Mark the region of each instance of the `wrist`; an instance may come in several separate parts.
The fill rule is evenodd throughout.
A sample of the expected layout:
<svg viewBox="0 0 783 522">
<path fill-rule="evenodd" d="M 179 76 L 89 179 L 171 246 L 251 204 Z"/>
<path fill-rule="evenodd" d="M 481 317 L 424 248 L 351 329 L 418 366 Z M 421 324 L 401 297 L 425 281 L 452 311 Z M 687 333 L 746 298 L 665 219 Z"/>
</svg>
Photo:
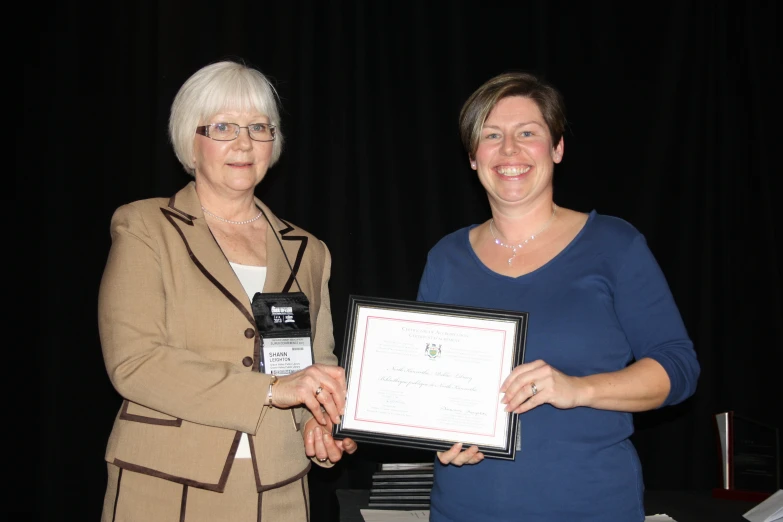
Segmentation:
<svg viewBox="0 0 783 522">
<path fill-rule="evenodd" d="M 594 383 L 587 377 L 577 377 L 577 383 L 576 406 L 586 407 L 590 407 L 595 398 L 596 390 Z"/>
</svg>

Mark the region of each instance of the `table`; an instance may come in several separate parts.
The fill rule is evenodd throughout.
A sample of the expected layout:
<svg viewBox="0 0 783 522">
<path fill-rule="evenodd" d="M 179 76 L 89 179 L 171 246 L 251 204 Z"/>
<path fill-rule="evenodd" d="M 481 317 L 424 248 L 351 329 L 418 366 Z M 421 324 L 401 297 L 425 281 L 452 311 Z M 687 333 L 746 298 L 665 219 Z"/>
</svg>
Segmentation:
<svg viewBox="0 0 783 522">
<path fill-rule="evenodd" d="M 758 503 L 750 502 L 713 498 L 710 491 L 645 491 L 645 506 L 647 515 L 658 514 L 666 514 L 678 522 L 748 522 L 741 516 Z M 369 501 L 369 490 L 359 490 L 339 489 L 337 493 L 340 509 L 340 522 L 364 522 L 360 509 L 366 509 Z"/>
</svg>

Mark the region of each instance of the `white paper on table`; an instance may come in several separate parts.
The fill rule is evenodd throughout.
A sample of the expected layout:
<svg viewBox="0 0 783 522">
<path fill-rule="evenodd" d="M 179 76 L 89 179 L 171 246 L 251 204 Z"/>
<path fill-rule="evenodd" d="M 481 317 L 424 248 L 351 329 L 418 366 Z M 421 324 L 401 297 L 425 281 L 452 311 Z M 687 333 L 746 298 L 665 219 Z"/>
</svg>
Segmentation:
<svg viewBox="0 0 783 522">
<path fill-rule="evenodd" d="M 360 512 L 365 522 L 390 522 L 420 520 L 429 520 L 429 510 L 417 510 L 413 511 L 395 510 L 382 510 L 362 509 Z M 645 517 L 645 522 L 676 522 L 676 520 L 666 515 L 657 514 Z"/>
<path fill-rule="evenodd" d="M 768 522 L 783 521 L 783 490 L 779 490 L 761 503 L 750 510 L 743 515 L 744 518 L 752 522 Z"/>
<path fill-rule="evenodd" d="M 424 520 L 429 520 L 429 510 L 415 510 L 411 511 L 397 510 L 385 510 L 361 509 L 360 512 L 365 522 L 392 522 L 401 521 Z"/>
</svg>

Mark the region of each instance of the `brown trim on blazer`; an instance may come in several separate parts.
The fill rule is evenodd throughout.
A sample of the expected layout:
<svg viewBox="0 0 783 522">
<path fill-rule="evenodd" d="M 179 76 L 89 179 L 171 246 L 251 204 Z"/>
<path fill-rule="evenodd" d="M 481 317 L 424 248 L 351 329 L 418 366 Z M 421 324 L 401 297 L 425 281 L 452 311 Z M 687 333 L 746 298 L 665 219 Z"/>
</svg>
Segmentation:
<svg viewBox="0 0 783 522">
<path fill-rule="evenodd" d="M 253 439 L 254 438 L 248 435 L 248 440 L 249 444 L 251 457 L 256 484 L 257 490 L 261 491 L 260 490 L 261 486 L 261 482 L 255 450 Z M 259 515 L 260 517 L 260 510 Z"/>
<path fill-rule="evenodd" d="M 114 459 L 113 464 L 121 468 L 177 483 L 192 487 L 221 493 L 224 491 L 239 443 L 241 436 L 241 432 L 236 432 L 226 463 L 217 484 L 211 484 L 199 482 L 187 478 L 175 476 L 142 466 L 126 462 L 118 459 Z"/>
<path fill-rule="evenodd" d="M 198 218 L 189 214 L 175 207 L 176 194 L 171 196 L 168 203 L 168 207 L 172 210 L 180 215 L 179 219 L 183 219 L 183 221 L 188 222 L 189 226 L 193 226 L 193 220 Z"/>
<path fill-rule="evenodd" d="M 183 420 L 178 418 L 173 420 L 160 419 L 133 414 L 128 414 L 129 400 L 124 400 L 123 403 L 119 418 L 123 420 L 148 424 L 177 427 L 181 427 Z"/>
<path fill-rule="evenodd" d="M 310 510 L 307 493 L 305 486 L 305 482 L 303 478 L 300 481 L 302 487 L 302 491 L 304 503 L 305 505 L 307 518 L 307 522 L 310 522 Z"/>
<path fill-rule="evenodd" d="M 261 486 L 258 492 L 262 492 L 278 488 L 292 483 L 306 476 L 312 467 L 312 463 L 308 461 L 306 468 L 301 472 L 294 476 L 282 481 L 265 486 Z"/>
<path fill-rule="evenodd" d="M 157 471 L 146 467 L 133 464 L 118 459 L 114 459 L 113 464 L 119 467 L 135 472 L 177 483 L 215 492 L 221 492 L 224 490 L 226 481 L 222 475 L 219 484 L 207 484 Z"/>
<path fill-rule="evenodd" d="M 236 430 L 235 436 L 229 451 L 228 458 L 230 462 L 233 462 L 242 436 L 242 432 Z M 227 463 L 228 467 L 228 470 L 224 469 L 224 473 L 227 478 L 229 470 L 231 465 Z M 221 475 L 221 481 L 224 479 Z"/>
<path fill-rule="evenodd" d="M 304 479 L 304 475 L 299 478 L 302 487 L 303 501 L 305 508 L 306 518 L 306 522 L 310 522 L 310 508 L 308 503 L 307 494 L 305 490 Z M 257 522 L 262 522 L 263 491 L 259 491 L 258 495 L 257 514 Z"/>
<path fill-rule="evenodd" d="M 173 207 L 169 208 L 165 208 L 161 207 L 161 210 L 169 221 L 171 221 L 170 217 L 176 218 L 184 223 L 189 226 L 194 226 L 195 217 L 185 213 Z M 172 196 L 172 201 L 174 198 Z"/>
<path fill-rule="evenodd" d="M 250 451 L 257 488 L 259 493 L 284 486 L 304 477 L 310 470 L 312 466 L 312 462 L 309 462 L 304 470 L 296 475 L 285 480 L 265 486 L 261 483 L 254 445 L 253 437 L 248 437 L 248 441 L 250 446 Z M 259 499 L 259 507 L 260 505 L 260 497 Z"/>
<path fill-rule="evenodd" d="M 255 320 L 249 313 L 244 305 L 237 300 L 235 296 L 218 281 L 204 266 L 194 254 L 184 234 L 177 224 L 176 224 L 172 218 L 183 219 L 167 209 L 161 208 L 161 211 L 176 230 L 180 236 L 187 250 L 189 256 L 197 267 L 213 285 L 215 285 L 234 306 L 238 308 L 242 313 L 255 328 L 256 325 Z M 191 226 L 194 226 L 192 220 L 188 223 Z"/>
<path fill-rule="evenodd" d="M 295 281 L 297 282 L 297 286 L 299 287 L 298 281 L 296 281 L 296 274 L 298 273 L 307 245 L 309 239 L 305 236 L 286 236 L 286 234 L 294 229 L 291 225 L 282 219 L 278 218 L 279 221 L 286 225 L 286 228 L 278 231 L 282 239 L 288 241 L 300 241 L 300 244 L 294 264 L 291 268 L 291 274 L 282 291 L 282 293 L 287 293 Z"/>
<path fill-rule="evenodd" d="M 181 508 L 179 522 L 185 522 L 185 519 L 187 502 L 188 486 L 183 484 L 183 490 L 181 502 Z"/>
<path fill-rule="evenodd" d="M 289 479 L 266 486 L 264 486 L 261 482 L 258 465 L 256 458 L 256 454 L 254 446 L 253 437 L 248 436 L 248 439 L 253 467 L 258 493 L 287 485 L 305 476 L 309 471 L 311 469 L 312 463 L 309 461 L 307 467 L 301 472 L 295 476 L 289 478 Z"/>
<path fill-rule="evenodd" d="M 115 522 L 118 502 L 121 486 L 123 469 L 121 467 L 119 470 L 116 488 L 117 489 L 114 502 L 112 518 L 112 522 Z"/>
</svg>

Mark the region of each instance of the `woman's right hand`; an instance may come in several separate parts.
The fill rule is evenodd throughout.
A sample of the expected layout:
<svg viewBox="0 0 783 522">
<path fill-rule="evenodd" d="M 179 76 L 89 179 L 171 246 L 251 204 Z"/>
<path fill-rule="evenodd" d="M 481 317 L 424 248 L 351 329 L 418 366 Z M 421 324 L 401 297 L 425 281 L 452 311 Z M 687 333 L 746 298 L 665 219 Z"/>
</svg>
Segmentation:
<svg viewBox="0 0 783 522">
<path fill-rule="evenodd" d="M 437 456 L 440 462 L 445 465 L 451 464 L 459 467 L 466 464 L 476 464 L 480 462 L 484 459 L 483 453 L 479 452 L 478 448 L 475 444 L 462 452 L 462 443 L 456 443 L 448 450 L 444 452 L 437 452 Z"/>
<path fill-rule="evenodd" d="M 346 391 L 345 371 L 342 367 L 316 363 L 304 369 L 280 378 L 273 387 L 272 394 L 272 405 L 279 408 L 286 408 L 304 404 L 312 413 L 315 419 L 322 425 L 327 425 L 327 414 L 333 424 L 339 424 L 344 411 Z"/>
</svg>

